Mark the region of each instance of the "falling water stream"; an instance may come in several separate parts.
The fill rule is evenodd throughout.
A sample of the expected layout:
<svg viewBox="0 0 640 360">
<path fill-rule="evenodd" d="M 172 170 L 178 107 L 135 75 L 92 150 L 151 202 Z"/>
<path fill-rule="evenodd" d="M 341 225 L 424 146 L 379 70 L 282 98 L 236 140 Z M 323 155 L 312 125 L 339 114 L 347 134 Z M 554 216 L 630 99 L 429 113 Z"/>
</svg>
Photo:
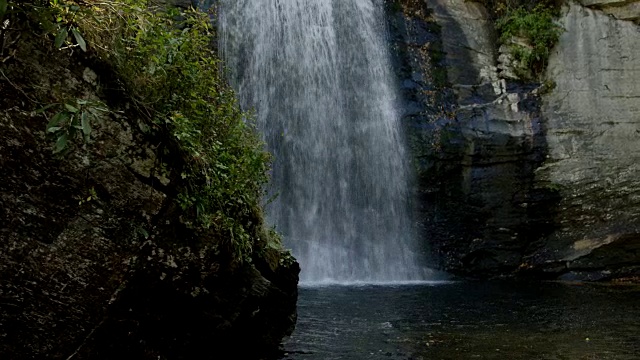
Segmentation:
<svg viewBox="0 0 640 360">
<path fill-rule="evenodd" d="M 638 287 L 622 288 L 541 283 L 429 282 L 433 275 L 419 262 L 416 231 L 413 226 L 411 196 L 411 173 L 398 122 L 398 97 L 390 69 L 382 0 L 219 0 L 220 47 L 228 68 L 230 80 L 237 90 L 244 108 L 255 109 L 259 127 L 274 158 L 270 197 L 279 194 L 267 208 L 269 220 L 282 232 L 302 267 L 297 329 L 284 343 L 283 360 L 372 359 L 512 359 L 521 360 L 596 359 L 629 360 L 638 358 Z"/>
<path fill-rule="evenodd" d="M 417 255 L 416 232 L 413 224 L 410 188 L 411 173 L 399 123 L 397 94 L 388 54 L 382 0 L 222 0 L 219 5 L 220 48 L 229 70 L 230 81 L 238 91 L 243 107 L 255 110 L 259 127 L 274 158 L 270 196 L 278 195 L 267 207 L 268 218 L 284 236 L 287 243 L 302 266 L 301 283 L 389 283 L 418 281 L 426 279 L 429 272 L 421 265 Z"/>
</svg>

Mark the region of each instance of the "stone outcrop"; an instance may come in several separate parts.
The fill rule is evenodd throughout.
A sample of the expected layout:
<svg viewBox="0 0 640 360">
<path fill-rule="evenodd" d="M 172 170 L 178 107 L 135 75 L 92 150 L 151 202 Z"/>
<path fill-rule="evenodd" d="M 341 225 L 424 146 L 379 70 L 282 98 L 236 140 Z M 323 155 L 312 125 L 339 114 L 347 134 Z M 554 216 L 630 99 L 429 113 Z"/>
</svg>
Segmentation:
<svg viewBox="0 0 640 360">
<path fill-rule="evenodd" d="M 109 70 L 96 59 L 51 49 L 26 31 L 13 30 L 13 26 L 0 33 L 3 39 L 0 91 L 0 359 L 199 359 L 218 358 L 219 354 L 233 353 L 239 358 L 262 358 L 277 348 L 282 337 L 290 333 L 295 325 L 298 265 L 293 259 L 268 249 L 256 249 L 250 262 L 237 263 L 206 234 L 197 234 L 180 223 L 180 211 L 173 200 L 172 180 L 164 177 L 156 151 L 161 140 L 149 137 L 135 116 Z M 47 113 L 35 112 L 53 98 L 84 99 L 102 102 L 100 118 L 92 122 L 91 143 L 69 142 L 70 150 L 52 155 L 53 140 L 46 135 Z"/>
<path fill-rule="evenodd" d="M 545 151 L 539 123 L 539 105 L 536 94 L 532 93 L 535 86 L 508 82 L 499 75 L 496 58 L 495 35 L 485 9 L 475 2 L 453 1 L 427 1 L 421 13 L 406 10 L 403 17 L 411 21 L 404 32 L 397 35 L 400 39 L 410 39 L 422 26 L 414 24 L 436 24 L 433 38 L 426 39 L 423 52 L 434 53 L 432 49 L 442 49 L 441 63 L 423 63 L 423 68 L 435 67 L 445 75 L 439 85 L 426 79 L 434 98 L 418 116 L 404 116 L 419 175 L 420 209 L 426 236 L 435 264 L 456 274 L 489 276 L 511 272 L 520 265 L 523 248 L 547 229 L 542 218 L 535 217 L 548 206 L 546 193 L 532 187 L 533 171 L 540 162 Z M 421 68 L 409 63 L 408 67 L 414 71 Z M 406 40 L 397 41 L 402 45 Z"/>
<path fill-rule="evenodd" d="M 637 131 L 640 131 L 637 92 L 639 59 L 638 28 L 633 22 L 614 19 L 600 11 L 573 4 L 565 6 L 560 22 L 565 30 L 550 59 L 546 79 L 539 83 L 519 81 L 506 48 L 500 49 L 490 16 L 481 4 L 462 0 L 428 0 L 423 2 L 399 1 L 400 8 L 390 8 L 392 47 L 396 50 L 398 71 L 406 100 L 404 119 L 418 169 L 421 213 L 434 264 L 456 274 L 481 277 L 524 275 L 553 278 L 610 278 L 636 275 L 640 264 L 638 233 L 639 185 Z M 445 83 L 429 74 L 445 73 Z"/>
<path fill-rule="evenodd" d="M 618 19 L 624 20 L 635 21 L 636 23 L 640 22 L 640 2 L 631 0 L 580 0 L 579 3 L 586 7 L 599 10 L 605 13 L 613 16 Z"/>
<path fill-rule="evenodd" d="M 629 266 L 638 268 L 640 257 L 640 141 L 640 66 L 640 27 L 630 22 L 617 20 L 598 12 L 572 4 L 560 21 L 565 30 L 549 60 L 546 77 L 555 81 L 555 89 L 544 97 L 543 115 L 547 127 L 548 156 L 543 165 L 536 170 L 536 180 L 554 185 L 561 196 L 555 220 L 557 227 L 554 233 L 545 243 L 559 248 L 552 258 L 566 264 L 568 270 L 580 272 L 605 271 L 614 272 Z M 544 252 L 538 250 L 534 259 Z"/>
</svg>

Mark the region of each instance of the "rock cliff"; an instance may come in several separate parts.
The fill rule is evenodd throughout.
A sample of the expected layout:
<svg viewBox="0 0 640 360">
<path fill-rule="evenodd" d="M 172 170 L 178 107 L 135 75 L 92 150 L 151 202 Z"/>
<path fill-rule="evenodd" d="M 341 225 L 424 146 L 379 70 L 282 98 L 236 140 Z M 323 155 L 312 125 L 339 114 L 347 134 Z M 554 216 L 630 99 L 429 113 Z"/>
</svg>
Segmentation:
<svg viewBox="0 0 640 360">
<path fill-rule="evenodd" d="M 392 42 L 396 55 L 396 66 L 406 100 L 404 119 L 420 178 L 421 210 L 426 237 L 434 262 L 444 269 L 463 276 L 484 277 L 522 275 L 549 278 L 607 279 L 637 275 L 640 264 L 639 208 L 638 133 L 640 129 L 638 106 L 640 54 L 638 26 L 635 8 L 638 2 L 594 1 L 565 4 L 558 22 L 564 28 L 549 60 L 545 76 L 538 82 L 519 80 L 507 49 L 501 47 L 489 12 L 479 3 L 461 0 L 428 0 L 424 1 L 396 1 L 389 7 Z"/>
<path fill-rule="evenodd" d="M 546 77 L 555 81 L 555 89 L 543 97 L 542 113 L 547 129 L 548 157 L 536 171 L 536 180 L 557 187 L 561 200 L 557 203 L 556 230 L 545 241 L 546 250 L 537 250 L 532 258 L 534 264 L 544 266 L 542 259 L 549 257 L 572 273 L 564 276 L 573 276 L 582 273 L 591 277 L 605 277 L 618 274 L 635 274 L 640 264 L 640 141 L 640 27 L 632 22 L 618 20 L 599 11 L 571 4 L 559 21 L 565 30 L 549 60 Z M 640 3 L 627 1 L 629 8 L 623 18 L 631 18 L 631 7 Z M 551 248 L 556 252 L 549 256 L 546 252 Z"/>
<path fill-rule="evenodd" d="M 0 182 L 0 359 L 208 359 L 231 353 L 240 358 L 262 358 L 276 350 L 283 336 L 291 333 L 296 320 L 297 277 L 299 269 L 294 259 L 279 250 L 255 246 L 247 261 L 237 262 L 205 232 L 197 232 L 183 224 L 184 213 L 174 200 L 178 180 L 166 176 L 158 157 L 184 156 L 170 151 L 159 151 L 163 138 L 149 135 L 112 69 L 96 57 L 78 52 L 53 49 L 53 42 L 38 36 L 12 17 L 0 31 Z M 47 128 L 48 116 L 35 110 L 55 98 L 85 99 L 104 109 L 92 124 L 90 144 L 69 144 L 72 148 L 54 155 Z M 260 223 L 260 218 L 248 216 L 242 221 Z"/>
</svg>

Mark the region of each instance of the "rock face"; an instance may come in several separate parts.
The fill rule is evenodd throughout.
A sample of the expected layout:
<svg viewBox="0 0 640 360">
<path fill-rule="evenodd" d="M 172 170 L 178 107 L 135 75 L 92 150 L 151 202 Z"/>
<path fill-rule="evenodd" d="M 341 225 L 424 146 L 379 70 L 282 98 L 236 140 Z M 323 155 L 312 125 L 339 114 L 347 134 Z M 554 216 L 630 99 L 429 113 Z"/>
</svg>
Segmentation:
<svg viewBox="0 0 640 360">
<path fill-rule="evenodd" d="M 549 61 L 546 77 L 556 82 L 556 88 L 544 97 L 543 116 L 546 121 L 549 154 L 543 165 L 536 170 L 538 181 L 548 182 L 558 188 L 561 196 L 555 221 L 558 227 L 546 243 L 561 248 L 551 258 L 565 262 L 568 270 L 581 272 L 604 271 L 623 271 L 626 266 L 637 268 L 640 262 L 640 141 L 640 28 L 632 22 L 617 20 L 600 12 L 572 5 L 560 21 L 565 30 Z"/>
<path fill-rule="evenodd" d="M 7 30 L 1 34 L 5 40 L 0 91 L 0 359 L 109 359 L 124 358 L 147 359 L 215 359 L 219 354 L 234 353 L 240 358 L 261 358 L 276 350 L 282 337 L 291 332 L 295 323 L 298 265 L 292 258 L 282 257 L 274 263 L 263 249 L 255 249 L 251 263 L 235 263 L 206 239 L 191 232 L 179 223 L 179 212 L 173 204 L 170 180 L 154 174 L 162 174 L 155 152 L 159 140 L 147 137 L 122 99 L 110 72 L 96 60 L 49 49 L 25 32 Z M 73 143 L 70 151 L 54 156 L 51 151 L 53 142 L 45 132 L 48 119 L 41 113 L 33 111 L 55 95 L 102 101 L 109 110 L 93 123 L 91 144 Z"/>
<path fill-rule="evenodd" d="M 416 158 L 422 216 L 434 263 L 452 273 L 478 277 L 509 276 L 515 273 L 540 277 L 575 277 L 598 278 L 631 276 L 637 274 L 640 258 L 637 233 L 640 199 L 636 196 L 639 183 L 637 133 L 640 129 L 638 110 L 638 70 L 640 63 L 638 27 L 632 22 L 613 19 L 598 10 L 590 10 L 578 5 L 567 6 L 560 21 L 565 30 L 549 61 L 547 81 L 541 83 L 519 82 L 504 48 L 499 49 L 493 24 L 482 5 L 464 0 L 429 0 L 424 2 L 400 1 L 389 7 L 392 41 L 397 57 L 397 70 L 406 97 L 405 116 L 408 136 Z"/>
<path fill-rule="evenodd" d="M 412 71 L 441 73 L 439 82 L 426 78 L 425 83 L 434 100 L 419 113 L 405 118 L 412 147 L 417 159 L 421 210 L 426 234 L 434 262 L 446 270 L 459 274 L 489 276 L 511 272 L 519 266 L 524 248 L 547 229 L 543 219 L 536 216 L 548 207 L 546 192 L 533 187 L 533 171 L 542 160 L 546 150 L 539 117 L 539 104 L 533 85 L 508 82 L 498 74 L 494 33 L 484 8 L 477 3 L 462 1 L 435 1 L 403 8 L 403 19 L 408 19 L 404 32 L 395 31 L 398 45 L 416 43 L 410 38 L 420 35 L 420 29 L 428 25 L 435 30 L 430 38 L 422 37 L 425 43 L 418 52 L 430 54 L 441 62 L 405 66 Z M 400 72 L 401 78 L 413 74 Z"/>
<path fill-rule="evenodd" d="M 580 0 L 579 3 L 586 7 L 600 10 L 605 13 L 613 16 L 617 19 L 635 21 L 637 24 L 640 20 L 640 2 L 627 0 Z"/>
</svg>

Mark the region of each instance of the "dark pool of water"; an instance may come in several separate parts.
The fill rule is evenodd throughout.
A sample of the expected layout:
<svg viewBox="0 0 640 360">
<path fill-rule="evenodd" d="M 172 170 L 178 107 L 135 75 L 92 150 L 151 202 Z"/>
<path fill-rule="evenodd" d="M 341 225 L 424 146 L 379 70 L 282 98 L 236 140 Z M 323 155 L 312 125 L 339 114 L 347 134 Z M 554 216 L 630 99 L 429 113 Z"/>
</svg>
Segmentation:
<svg viewBox="0 0 640 360">
<path fill-rule="evenodd" d="M 583 285 L 556 283 L 474 283 L 458 282 L 449 284 L 389 287 L 301 287 L 298 306 L 299 318 L 295 333 L 283 344 L 286 353 L 283 359 L 307 360 L 324 359 L 489 359 L 512 360 L 526 359 L 581 360 L 609 359 L 622 360 L 640 359 L 640 287 L 626 286 Z"/>
</svg>

